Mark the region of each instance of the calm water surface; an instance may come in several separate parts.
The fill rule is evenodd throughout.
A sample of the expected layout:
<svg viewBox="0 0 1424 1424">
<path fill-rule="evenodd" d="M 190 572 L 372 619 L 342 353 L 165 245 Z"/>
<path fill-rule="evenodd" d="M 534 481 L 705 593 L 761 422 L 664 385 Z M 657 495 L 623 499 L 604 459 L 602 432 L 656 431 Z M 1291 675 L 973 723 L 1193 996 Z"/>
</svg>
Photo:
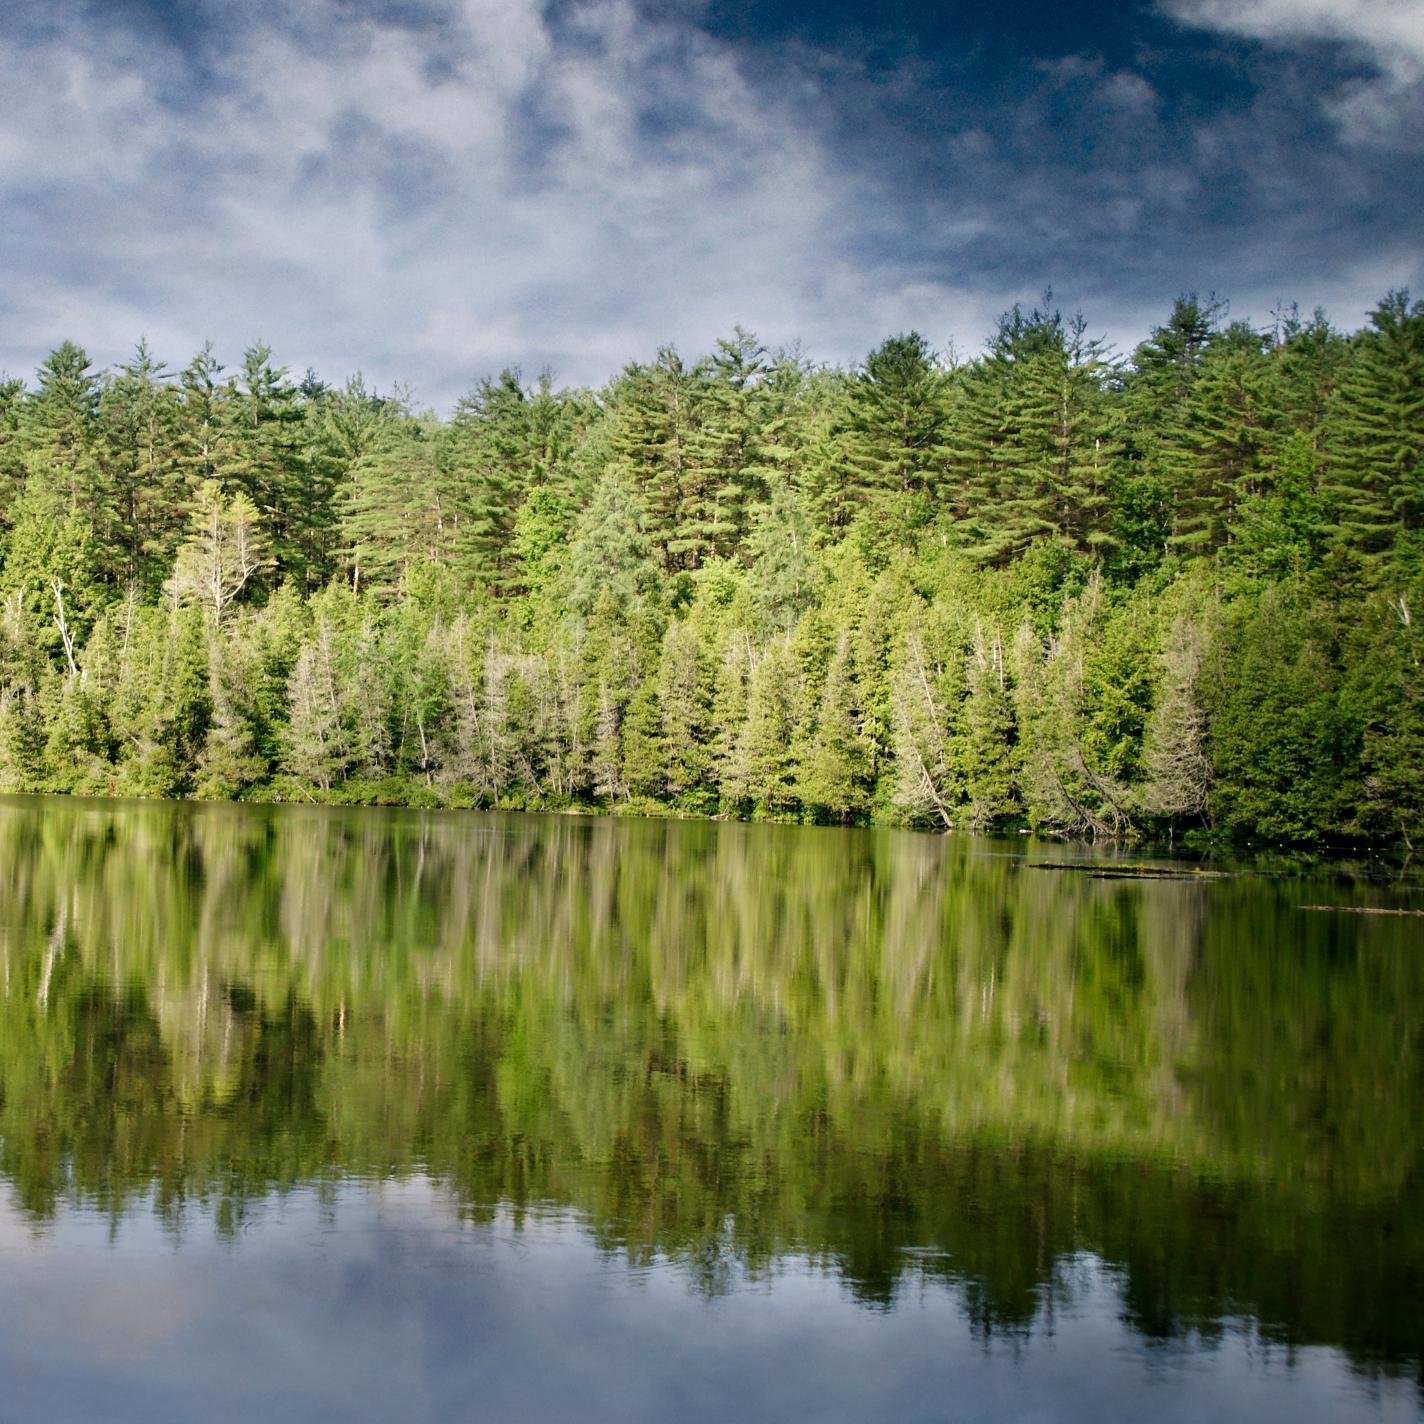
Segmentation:
<svg viewBox="0 0 1424 1424">
<path fill-rule="evenodd" d="M 1145 880 L 1090 873 L 1108 854 L 902 833 L 421 813 L 0 800 L 0 1421 L 599 1420 L 1424 1420 L 1424 919 L 1307 911 L 1318 903 L 1424 908 L 1419 885 L 1291 874 Z"/>
</svg>

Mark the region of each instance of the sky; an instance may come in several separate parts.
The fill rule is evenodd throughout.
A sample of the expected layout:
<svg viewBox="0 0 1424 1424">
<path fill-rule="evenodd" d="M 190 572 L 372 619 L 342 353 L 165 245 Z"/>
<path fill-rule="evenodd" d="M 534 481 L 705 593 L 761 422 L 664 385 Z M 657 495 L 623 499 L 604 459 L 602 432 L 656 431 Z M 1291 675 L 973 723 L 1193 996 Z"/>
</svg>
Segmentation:
<svg viewBox="0 0 1424 1424">
<path fill-rule="evenodd" d="M 1424 6 L 1417 0 L 879 0 L 300 0 L 8 0 L 0 42 L 0 370 L 26 377 L 59 340 L 78 340 L 100 366 L 126 359 L 140 335 L 174 368 L 210 339 L 230 367 L 260 338 L 286 366 L 337 381 L 358 370 L 379 389 L 408 384 L 417 403 L 445 410 L 480 377 L 508 366 L 593 385 L 668 343 L 695 357 L 740 323 L 773 348 L 797 342 L 816 361 L 853 363 L 891 333 L 916 328 L 939 350 L 975 355 L 1000 312 L 1044 293 L 1126 352 L 1187 292 L 1216 293 L 1259 326 L 1290 301 L 1352 329 L 1390 288 L 1424 286 Z"/>
</svg>

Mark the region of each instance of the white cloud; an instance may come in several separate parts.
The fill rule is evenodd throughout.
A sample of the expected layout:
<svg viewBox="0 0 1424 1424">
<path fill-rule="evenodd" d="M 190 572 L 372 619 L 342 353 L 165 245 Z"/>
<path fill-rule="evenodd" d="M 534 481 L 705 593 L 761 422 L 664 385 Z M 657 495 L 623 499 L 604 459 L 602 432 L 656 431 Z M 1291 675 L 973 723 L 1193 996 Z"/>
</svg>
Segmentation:
<svg viewBox="0 0 1424 1424">
<path fill-rule="evenodd" d="M 69 333 L 112 360 L 142 331 L 177 361 L 211 333 L 231 360 L 235 344 L 262 335 L 284 359 L 335 377 L 359 363 L 378 381 L 412 378 L 419 396 L 445 404 L 477 375 L 503 362 L 554 363 L 562 379 L 598 380 L 670 338 L 698 351 L 740 320 L 774 342 L 803 336 L 818 354 L 853 358 L 878 324 L 944 323 L 958 296 L 952 285 L 854 268 L 842 255 L 868 202 L 792 105 L 748 86 L 733 50 L 684 25 L 650 23 L 623 0 L 591 0 L 577 12 L 578 44 L 558 46 L 536 0 L 466 0 L 455 16 L 454 47 L 433 53 L 428 37 L 370 20 L 354 24 L 335 4 L 308 9 L 302 36 L 267 26 L 212 60 L 213 72 L 173 106 L 164 90 L 173 75 L 104 36 L 0 54 L 0 199 L 27 212 L 22 235 L 3 239 L 8 270 L 34 266 L 36 279 L 13 286 L 6 326 L 28 361 Z M 341 44 L 313 51 L 312 28 L 328 25 Z"/>
<path fill-rule="evenodd" d="M 1163 0 L 1163 8 L 1181 22 L 1247 37 L 1287 42 L 1320 39 L 1347 41 L 1368 50 L 1384 69 L 1399 79 L 1413 81 L 1424 71 L 1424 5 L 1418 0 Z"/>
<path fill-rule="evenodd" d="M 1320 104 L 1348 144 L 1388 146 L 1398 141 L 1400 130 L 1417 122 L 1424 100 L 1420 92 L 1424 74 L 1424 0 L 1162 0 L 1164 10 L 1183 23 L 1283 45 L 1325 41 L 1344 43 L 1369 59 L 1377 70 L 1321 95 Z"/>
<path fill-rule="evenodd" d="M 333 381 L 357 366 L 381 386 L 409 379 L 419 398 L 446 407 L 480 375 L 517 362 L 531 375 L 547 362 L 562 380 L 598 382 L 669 339 L 693 355 L 740 321 L 772 344 L 800 339 L 815 358 L 853 361 L 889 332 L 917 326 L 933 343 L 977 351 L 997 312 L 1049 285 L 1115 333 L 1149 296 L 1159 317 L 1178 290 L 1211 285 L 1254 303 L 1259 268 L 1317 281 L 1346 260 L 1322 255 L 1320 223 L 1290 226 L 1291 185 L 1344 202 L 1376 180 L 1369 164 L 1344 165 L 1292 151 L 1292 117 L 1203 120 L 1190 135 L 1169 131 L 1171 104 L 1145 77 L 1081 56 L 1025 68 L 1025 89 L 997 107 L 972 101 L 922 66 L 871 77 L 851 55 L 783 54 L 774 78 L 672 6 L 654 21 L 627 0 L 584 0 L 554 24 L 540 0 L 450 0 L 441 24 L 424 29 L 363 17 L 345 0 L 311 0 L 295 10 L 255 8 L 215 39 L 186 51 L 111 25 L 69 26 L 44 39 L 0 38 L 0 368 L 26 373 L 64 336 L 83 341 L 101 363 L 123 358 L 141 333 L 172 362 L 182 362 L 210 335 L 228 361 L 259 335 L 298 371 L 309 364 Z M 1228 227 L 1204 213 L 1228 183 L 1243 195 Z M 1368 127 L 1373 96 L 1354 92 L 1354 125 Z M 1211 0 L 1173 0 L 1179 13 L 1216 14 Z M 1379 291 L 1346 302 L 1348 321 Z"/>
</svg>

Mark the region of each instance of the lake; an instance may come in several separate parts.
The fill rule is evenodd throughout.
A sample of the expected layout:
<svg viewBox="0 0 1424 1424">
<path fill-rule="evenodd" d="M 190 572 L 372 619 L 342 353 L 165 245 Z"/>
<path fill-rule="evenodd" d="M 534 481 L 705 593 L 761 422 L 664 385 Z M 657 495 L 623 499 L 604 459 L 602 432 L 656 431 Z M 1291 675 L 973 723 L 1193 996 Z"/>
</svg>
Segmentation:
<svg viewBox="0 0 1424 1424">
<path fill-rule="evenodd" d="M 896 832 L 451 813 L 4 799 L 0 812 L 0 1421 L 634 1420 L 1421 1420 L 1424 1406 L 1424 919 L 1308 910 L 1313 904 L 1424 908 L 1420 885 L 1273 865 L 1265 873 L 1136 877 L 1137 853 Z"/>
</svg>

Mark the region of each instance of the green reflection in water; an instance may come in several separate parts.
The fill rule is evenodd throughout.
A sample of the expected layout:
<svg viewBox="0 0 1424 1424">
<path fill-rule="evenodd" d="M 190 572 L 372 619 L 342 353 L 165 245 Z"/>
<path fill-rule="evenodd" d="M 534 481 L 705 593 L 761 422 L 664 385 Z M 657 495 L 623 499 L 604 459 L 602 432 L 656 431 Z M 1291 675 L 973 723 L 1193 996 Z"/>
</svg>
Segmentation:
<svg viewBox="0 0 1424 1424">
<path fill-rule="evenodd" d="M 195 1200 L 235 1232 L 252 1201 L 295 1184 L 423 1172 L 443 1183 L 469 1215 L 571 1206 L 610 1250 L 680 1260 L 703 1290 L 720 1290 L 734 1261 L 757 1273 L 791 1252 L 825 1263 L 868 1305 L 890 1306 L 909 1280 L 942 1277 L 961 1285 L 978 1330 L 1019 1331 L 1072 1290 L 1072 1255 L 1089 1250 L 1120 1267 L 1128 1320 L 1147 1336 L 1214 1335 L 1245 1315 L 1276 1340 L 1342 1346 L 1364 1370 L 1418 1371 L 1424 1310 L 1423 946 L 1417 920 L 1307 914 L 1298 907 L 1349 888 L 1251 877 L 1194 883 L 1096 879 L 1031 867 L 1016 846 L 906 834 L 600 820 L 9 800 L 0 803 L 0 1173 L 38 1224 L 71 1199 L 121 1215 L 150 1195 L 177 1230 Z"/>
</svg>

